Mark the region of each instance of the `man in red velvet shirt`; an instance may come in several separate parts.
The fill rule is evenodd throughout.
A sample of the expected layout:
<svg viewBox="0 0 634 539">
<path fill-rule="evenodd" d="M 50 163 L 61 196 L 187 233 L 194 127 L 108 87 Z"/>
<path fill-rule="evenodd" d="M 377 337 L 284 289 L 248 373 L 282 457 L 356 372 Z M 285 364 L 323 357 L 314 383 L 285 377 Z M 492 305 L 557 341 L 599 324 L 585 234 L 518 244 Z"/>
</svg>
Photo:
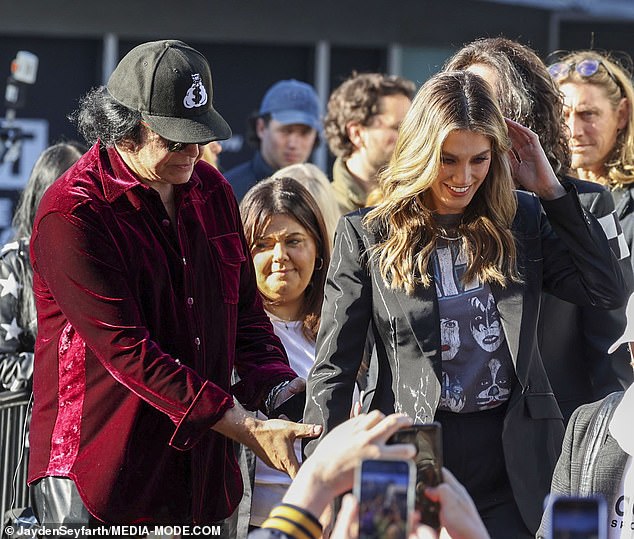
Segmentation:
<svg viewBox="0 0 634 539">
<path fill-rule="evenodd" d="M 81 132 L 95 146 L 47 191 L 35 219 L 31 248 L 38 318 L 29 478 L 40 523 L 214 523 L 230 515 L 241 498 L 242 483 L 233 449 L 233 439 L 246 445 L 272 465 L 293 475 L 299 467 L 293 452 L 294 438 L 319 435 L 320 427 L 277 420 L 258 421 L 242 408 L 269 410 L 305 386 L 288 365 L 287 357 L 263 310 L 231 187 L 215 169 L 200 160 L 205 143 L 230 137 L 230 128 L 212 106 L 211 71 L 203 55 L 178 40 L 140 44 L 122 59 L 105 87 L 92 90 L 82 101 L 76 118 Z M 241 378 L 232 388 L 231 377 L 234 367 Z"/>
</svg>

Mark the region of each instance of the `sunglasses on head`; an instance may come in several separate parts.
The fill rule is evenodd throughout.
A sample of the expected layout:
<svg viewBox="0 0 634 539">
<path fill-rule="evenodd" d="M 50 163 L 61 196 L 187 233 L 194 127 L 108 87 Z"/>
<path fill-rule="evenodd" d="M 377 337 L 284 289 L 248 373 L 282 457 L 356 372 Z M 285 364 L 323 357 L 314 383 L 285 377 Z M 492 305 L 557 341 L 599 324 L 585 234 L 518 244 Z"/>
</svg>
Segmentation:
<svg viewBox="0 0 634 539">
<path fill-rule="evenodd" d="M 559 62 L 549 65 L 548 70 L 552 78 L 557 82 L 561 81 L 567 77 L 573 68 L 581 77 L 588 78 L 596 74 L 601 66 L 602 66 L 611 79 L 621 88 L 621 86 L 615 76 L 601 60 L 591 58 L 587 58 L 577 62 L 569 62 L 571 63 Z"/>
</svg>

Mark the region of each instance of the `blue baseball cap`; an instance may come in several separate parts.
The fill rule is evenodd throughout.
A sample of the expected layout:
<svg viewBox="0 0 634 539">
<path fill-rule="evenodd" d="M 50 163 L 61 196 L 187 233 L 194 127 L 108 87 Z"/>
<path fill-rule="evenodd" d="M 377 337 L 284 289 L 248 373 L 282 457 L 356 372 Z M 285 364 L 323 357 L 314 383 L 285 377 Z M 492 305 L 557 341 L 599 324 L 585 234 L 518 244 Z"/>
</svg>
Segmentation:
<svg viewBox="0 0 634 539">
<path fill-rule="evenodd" d="M 284 125 L 295 124 L 300 124 L 309 126 L 317 131 L 321 131 L 320 105 L 318 96 L 314 88 L 309 84 L 293 79 L 279 81 L 269 88 L 264 96 L 260 106 L 259 115 L 270 114 L 273 119 Z"/>
</svg>

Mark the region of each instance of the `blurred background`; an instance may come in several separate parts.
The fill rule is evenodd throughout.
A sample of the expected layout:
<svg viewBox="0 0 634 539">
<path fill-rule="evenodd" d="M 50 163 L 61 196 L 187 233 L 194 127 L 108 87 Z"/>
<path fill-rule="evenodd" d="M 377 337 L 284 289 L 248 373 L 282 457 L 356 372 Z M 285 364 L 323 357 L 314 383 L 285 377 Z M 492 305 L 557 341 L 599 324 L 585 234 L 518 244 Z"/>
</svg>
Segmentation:
<svg viewBox="0 0 634 539">
<path fill-rule="evenodd" d="M 318 1 L 252 0 L 104 0 L 97 2 L 58 0 L 5 0 L 0 3 L 0 88 L 9 83 L 0 117 L 0 147 L 18 131 L 19 143 L 0 165 L 0 230 L 9 224 L 16 199 L 39 153 L 50 143 L 79 137 L 67 117 L 76 107 L 79 97 L 92 87 L 104 84 L 119 59 L 139 43 L 155 39 L 174 38 L 183 40 L 206 55 L 211 64 L 214 87 L 214 104 L 231 126 L 235 135 L 223 145 L 220 164 L 225 170 L 249 158 L 253 150 L 244 141 L 247 117 L 256 110 L 265 91 L 276 80 L 294 78 L 314 84 L 324 105 L 331 90 L 354 70 L 383 72 L 405 76 L 420 85 L 460 46 L 478 37 L 506 36 L 531 46 L 545 59 L 552 51 L 592 48 L 624 52 L 634 56 L 634 0 L 322 0 Z M 37 58 L 35 82 L 11 81 L 11 66 L 18 51 L 28 51 Z M 312 160 L 324 170 L 330 170 L 326 144 L 321 145 Z"/>
</svg>

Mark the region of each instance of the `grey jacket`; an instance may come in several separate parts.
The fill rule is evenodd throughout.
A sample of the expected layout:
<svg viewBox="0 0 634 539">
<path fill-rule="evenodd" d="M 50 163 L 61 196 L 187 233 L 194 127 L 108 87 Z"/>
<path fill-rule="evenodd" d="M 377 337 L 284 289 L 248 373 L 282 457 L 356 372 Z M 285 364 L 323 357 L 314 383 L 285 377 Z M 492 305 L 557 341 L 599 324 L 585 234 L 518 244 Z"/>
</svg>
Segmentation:
<svg viewBox="0 0 634 539">
<path fill-rule="evenodd" d="M 628 457 L 607 429 L 612 412 L 623 396 L 623 391 L 609 395 L 603 400 L 579 407 L 572 415 L 566 431 L 562 451 L 554 471 L 551 488 L 551 494 L 556 494 L 577 496 L 602 495 L 610 506 L 614 505 L 622 476 Z M 548 508 L 544 513 L 541 524 L 536 537 L 540 539 L 544 538 L 550 526 L 550 512 Z M 602 417 L 602 409 L 609 400 L 610 406 L 610 414 Z"/>
</svg>

